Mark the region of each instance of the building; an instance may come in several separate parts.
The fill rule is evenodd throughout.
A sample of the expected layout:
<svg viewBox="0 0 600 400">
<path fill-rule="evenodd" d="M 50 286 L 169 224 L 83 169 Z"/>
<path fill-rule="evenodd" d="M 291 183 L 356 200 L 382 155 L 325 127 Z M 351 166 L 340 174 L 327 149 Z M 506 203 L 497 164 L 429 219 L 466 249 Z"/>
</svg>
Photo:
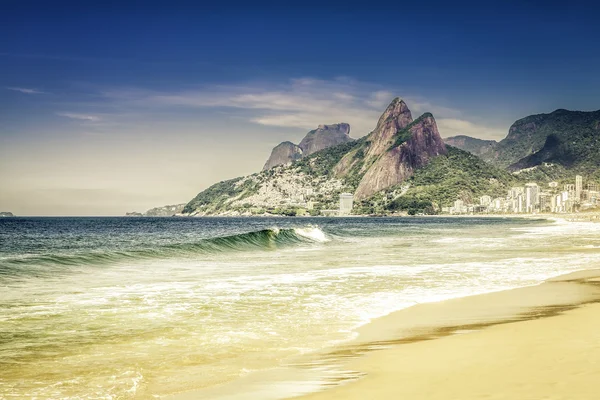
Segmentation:
<svg viewBox="0 0 600 400">
<path fill-rule="evenodd" d="M 551 188 L 557 188 L 558 186 L 558 182 L 554 181 L 553 182 L 549 182 L 548 185 Z"/>
<path fill-rule="evenodd" d="M 492 199 L 489 195 L 485 195 L 480 197 L 480 205 L 486 207 L 487 207 L 492 203 Z"/>
<path fill-rule="evenodd" d="M 573 212 L 574 200 L 574 190 L 573 192 L 565 190 L 561 193 L 562 211 L 563 212 Z M 566 185 L 564 186 L 574 187 L 574 185 Z"/>
<path fill-rule="evenodd" d="M 552 197 L 553 197 L 550 193 L 544 192 L 540 192 L 538 198 L 539 196 L 539 210 L 542 212 L 551 211 L 552 209 Z"/>
<path fill-rule="evenodd" d="M 596 183 L 588 183 L 586 186 L 587 190 L 593 192 L 599 192 L 599 185 Z"/>
<path fill-rule="evenodd" d="M 551 199 L 551 212 L 556 213 L 561 212 L 560 208 L 561 206 L 561 195 L 560 195 L 556 194 L 558 195 L 553 195 Z"/>
<path fill-rule="evenodd" d="M 509 190 L 508 197 L 512 199 L 516 199 L 519 195 L 519 194 L 523 194 L 525 192 L 525 188 L 523 187 L 513 187 Z"/>
<path fill-rule="evenodd" d="M 582 176 L 578 175 L 576 175 L 575 192 L 575 200 L 577 201 L 581 201 L 581 195 L 583 187 L 582 178 Z"/>
<path fill-rule="evenodd" d="M 571 199 L 573 199 L 575 196 L 575 185 L 573 184 L 565 184 L 564 187 L 564 192 L 568 192 Z"/>
<path fill-rule="evenodd" d="M 341 193 L 339 199 L 340 204 L 339 209 L 339 215 L 348 215 L 351 213 L 353 206 L 353 194 L 349 193 Z"/>
<path fill-rule="evenodd" d="M 465 207 L 464 202 L 461 200 L 456 200 L 452 209 L 452 213 L 457 214 L 467 213 L 467 207 Z"/>
<path fill-rule="evenodd" d="M 505 200 L 501 198 L 495 198 L 492 202 L 490 206 L 494 212 L 504 212 L 505 210 Z"/>
<path fill-rule="evenodd" d="M 538 209 L 539 203 L 539 186 L 535 183 L 527 183 L 525 186 L 525 212 L 529 213 L 533 213 Z"/>
</svg>

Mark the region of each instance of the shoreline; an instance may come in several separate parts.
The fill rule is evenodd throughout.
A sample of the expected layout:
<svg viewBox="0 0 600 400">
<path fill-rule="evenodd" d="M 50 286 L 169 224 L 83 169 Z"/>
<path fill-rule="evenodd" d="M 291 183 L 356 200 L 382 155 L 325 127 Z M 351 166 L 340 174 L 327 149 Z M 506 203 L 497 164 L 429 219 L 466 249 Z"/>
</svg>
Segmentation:
<svg viewBox="0 0 600 400">
<path fill-rule="evenodd" d="M 418 357 L 410 362 L 405 360 L 402 354 L 405 350 L 415 348 L 428 350 L 431 346 L 447 349 L 446 340 L 459 337 L 468 344 L 471 337 L 508 325 L 516 325 L 568 314 L 573 311 L 600 302 L 600 269 L 590 269 L 560 275 L 533 286 L 522 287 L 421 304 L 398 310 L 364 324 L 354 330 L 356 337 L 339 345 L 299 357 L 285 365 L 272 369 L 255 372 L 223 385 L 202 390 L 195 390 L 159 397 L 172 400 L 192 400 L 200 397 L 219 400 L 276 399 L 288 398 L 314 400 L 365 398 L 375 390 L 381 391 L 376 398 L 399 398 L 398 388 L 407 386 L 398 384 L 398 378 L 391 372 L 418 361 Z M 436 364 L 435 355 L 430 355 L 427 363 Z M 423 380 L 428 374 L 427 366 L 423 366 Z M 416 392 L 407 398 L 422 398 Z M 600 304 L 597 313 L 600 317 Z"/>
<path fill-rule="evenodd" d="M 538 285 L 420 305 L 395 312 L 359 329 L 358 343 L 345 351 L 348 358 L 342 365 L 345 369 L 359 372 L 362 378 L 296 398 L 310 400 L 377 398 L 438 399 L 479 399 L 552 398 L 595 399 L 598 395 L 592 390 L 600 366 L 585 366 L 589 351 L 600 356 L 600 344 L 595 343 L 595 334 L 600 327 L 600 270 L 594 269 L 574 272 L 549 279 Z M 560 395 L 547 389 L 558 382 L 563 390 Z M 570 348 L 578 344 L 582 346 L 577 354 L 564 350 L 564 345 Z M 576 377 L 580 386 L 566 386 L 564 381 Z M 543 355 L 559 362 L 550 365 Z M 531 365 L 518 373 L 520 365 Z M 535 385 L 528 376 L 535 373 Z M 437 326 L 431 324 L 433 318 L 437 318 Z"/>
</svg>

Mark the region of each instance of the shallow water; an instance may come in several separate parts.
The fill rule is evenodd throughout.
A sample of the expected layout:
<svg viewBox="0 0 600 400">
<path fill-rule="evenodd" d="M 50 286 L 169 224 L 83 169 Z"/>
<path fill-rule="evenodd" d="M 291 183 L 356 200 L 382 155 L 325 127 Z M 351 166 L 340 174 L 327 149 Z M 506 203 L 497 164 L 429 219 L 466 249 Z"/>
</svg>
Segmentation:
<svg viewBox="0 0 600 400">
<path fill-rule="evenodd" d="M 600 225 L 536 220 L 470 218 L 351 218 L 319 219 L 181 218 L 15 218 L 0 220 L 0 398 L 135 398 L 209 387 L 237 379 L 253 371 L 276 367 L 297 356 L 352 338 L 353 329 L 371 319 L 414 304 L 534 284 L 565 272 L 597 266 L 600 259 Z"/>
</svg>

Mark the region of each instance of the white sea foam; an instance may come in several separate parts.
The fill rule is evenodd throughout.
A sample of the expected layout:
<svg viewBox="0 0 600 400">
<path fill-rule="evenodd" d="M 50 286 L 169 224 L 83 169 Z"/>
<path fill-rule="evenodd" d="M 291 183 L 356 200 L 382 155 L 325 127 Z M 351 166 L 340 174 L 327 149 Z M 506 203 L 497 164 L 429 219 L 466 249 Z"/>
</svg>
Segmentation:
<svg viewBox="0 0 600 400">
<path fill-rule="evenodd" d="M 305 228 L 294 228 L 294 232 L 300 236 L 310 239 L 317 242 L 326 242 L 330 240 L 326 235 L 320 228 L 316 227 L 307 227 Z"/>
</svg>

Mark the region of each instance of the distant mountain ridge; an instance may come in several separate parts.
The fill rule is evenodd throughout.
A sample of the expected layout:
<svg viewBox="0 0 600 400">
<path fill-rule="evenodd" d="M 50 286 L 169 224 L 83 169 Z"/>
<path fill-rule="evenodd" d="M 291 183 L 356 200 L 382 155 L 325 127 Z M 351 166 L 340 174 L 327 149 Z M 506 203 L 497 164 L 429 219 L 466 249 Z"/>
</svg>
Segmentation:
<svg viewBox="0 0 600 400">
<path fill-rule="evenodd" d="M 297 145 L 289 141 L 285 141 L 274 147 L 269 158 L 264 165 L 263 170 L 267 170 L 276 166 L 289 163 L 310 155 L 318 151 L 347 142 L 354 141 L 349 135 L 350 131 L 350 125 L 342 122 L 337 124 L 327 125 L 319 125 L 317 129 L 309 131 L 299 144 Z"/>
<path fill-rule="evenodd" d="M 501 167 L 516 170 L 524 168 L 530 168 L 546 162 L 556 163 L 568 168 L 578 167 L 584 164 L 595 167 L 600 166 L 600 110 L 592 112 L 574 111 L 559 109 L 551 113 L 532 115 L 516 121 L 510 128 L 507 137 L 487 152 L 481 155 L 483 159 Z"/>
<path fill-rule="evenodd" d="M 473 154 L 479 156 L 488 152 L 492 150 L 498 143 L 497 141 L 493 140 L 488 140 L 480 139 L 464 135 L 458 135 L 456 136 L 450 137 L 443 139 L 446 144 L 455 147 Z"/>
<path fill-rule="evenodd" d="M 183 213 L 189 215 L 267 215 L 272 214 L 289 215 L 308 214 L 315 215 L 339 207 L 339 195 L 344 192 L 354 193 L 356 203 L 355 214 L 371 214 L 389 211 L 434 212 L 442 205 L 460 198 L 470 198 L 489 192 L 504 191 L 511 176 L 507 173 L 486 164 L 478 158 L 463 151 L 446 146 L 441 139 L 434 116 L 428 112 L 414 120 L 405 102 L 396 97 L 380 117 L 376 127 L 370 134 L 355 141 L 349 141 L 328 147 L 284 164 L 277 165 L 254 174 L 217 183 L 201 192 L 185 206 Z M 471 171 L 473 176 L 466 174 L 461 170 Z"/>
<path fill-rule="evenodd" d="M 500 141 L 484 140 L 462 135 L 441 139 L 434 116 L 427 112 L 415 120 L 405 102 L 397 98 L 385 109 L 373 131 L 357 140 L 349 139 L 349 124 L 322 125 L 307 134 L 299 145 L 286 141 L 274 148 L 270 157 L 261 172 L 216 183 L 200 193 L 182 208 L 182 215 L 316 215 L 339 207 L 339 195 L 344 192 L 354 193 L 356 214 L 374 214 L 400 211 L 434 213 L 458 199 L 468 203 L 477 202 L 478 196 L 486 195 L 504 197 L 508 188 L 532 180 L 550 181 L 565 179 L 576 173 L 600 180 L 600 111 L 589 112 L 558 110 L 551 113 L 534 115 L 518 120 L 512 125 L 506 138 Z"/>
<path fill-rule="evenodd" d="M 173 216 L 182 212 L 183 208 L 185 207 L 185 203 L 182 204 L 168 205 L 167 206 L 157 207 L 148 210 L 142 215 L 148 217 L 166 217 Z"/>
</svg>

